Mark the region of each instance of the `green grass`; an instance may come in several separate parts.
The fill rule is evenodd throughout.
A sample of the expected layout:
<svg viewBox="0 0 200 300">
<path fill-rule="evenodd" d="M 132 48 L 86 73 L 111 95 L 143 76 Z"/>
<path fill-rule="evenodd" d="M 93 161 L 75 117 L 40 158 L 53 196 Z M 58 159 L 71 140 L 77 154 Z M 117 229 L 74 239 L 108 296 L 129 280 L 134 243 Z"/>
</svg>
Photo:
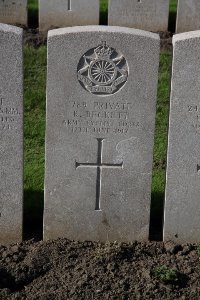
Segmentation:
<svg viewBox="0 0 200 300">
<path fill-rule="evenodd" d="M 180 276 L 179 272 L 176 270 L 168 267 L 164 265 L 162 265 L 155 267 L 152 271 L 152 275 L 156 277 L 159 280 L 165 283 L 173 283 L 175 284 L 178 280 Z"/>
<path fill-rule="evenodd" d="M 200 245 L 199 243 L 196 247 L 196 252 L 199 257 L 200 255 Z"/>
<path fill-rule="evenodd" d="M 32 217 L 41 218 L 43 203 L 44 175 L 44 155 L 45 133 L 45 105 L 46 65 L 47 64 L 46 57 L 46 46 L 42 46 L 37 49 L 30 47 L 25 47 L 24 59 L 25 61 L 25 77 L 24 88 L 25 92 L 24 97 L 24 107 L 25 111 L 24 116 L 24 133 L 25 137 L 24 146 L 25 151 L 24 156 L 25 161 L 24 172 L 24 178 L 25 200 L 24 206 L 25 210 L 25 219 Z"/>
<path fill-rule="evenodd" d="M 171 61 L 172 57 L 170 52 L 162 51 L 160 55 L 159 82 L 158 83 L 157 107 L 156 120 L 155 138 L 154 149 L 154 166 L 153 170 L 152 191 L 152 214 L 155 216 L 161 216 L 162 214 L 164 194 L 165 184 L 165 175 L 167 148 L 167 137 L 168 125 L 169 103 L 170 87 L 171 65 Z"/>
<path fill-rule="evenodd" d="M 170 3 L 170 12 L 172 12 L 176 13 L 177 7 L 177 0 L 171 0 Z"/>
<path fill-rule="evenodd" d="M 108 0 L 101 0 L 100 3 L 100 24 L 105 25 L 108 23 Z"/>
<path fill-rule="evenodd" d="M 177 4 L 177 0 L 171 0 L 170 3 L 169 18 L 169 26 L 168 24 L 169 31 L 174 32 L 175 32 L 176 24 L 176 18 Z"/>
<path fill-rule="evenodd" d="M 38 26 L 38 1 L 40 0 L 28 0 L 28 13 L 29 27 L 33 28 L 37 28 Z"/>
</svg>

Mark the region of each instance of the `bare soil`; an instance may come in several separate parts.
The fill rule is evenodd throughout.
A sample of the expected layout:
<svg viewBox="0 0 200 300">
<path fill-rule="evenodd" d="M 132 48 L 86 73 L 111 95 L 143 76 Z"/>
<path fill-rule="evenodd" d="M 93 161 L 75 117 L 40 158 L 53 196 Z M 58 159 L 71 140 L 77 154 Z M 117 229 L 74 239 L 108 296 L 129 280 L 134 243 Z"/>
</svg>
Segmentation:
<svg viewBox="0 0 200 300">
<path fill-rule="evenodd" d="M 24 26 L 24 41 L 25 45 L 26 45 L 34 47 L 38 47 L 42 45 L 45 45 L 47 41 L 47 37 L 40 34 L 38 30 L 38 29 L 25 28 Z M 170 32 L 159 32 L 158 34 L 160 35 L 161 41 L 161 49 L 163 50 L 167 50 L 171 51 L 172 49 L 172 33 Z"/>
<path fill-rule="evenodd" d="M 70 241 L 65 238 L 46 242 L 35 242 L 31 240 L 18 244 L 6 246 L 0 246 L 0 300 L 21 300 L 25 299 L 32 300 L 62 300 L 66 299 L 75 300 L 103 300 L 110 299 L 114 300 L 155 299 L 176 300 L 174 299 L 189 300 L 196 300 L 200 299 L 200 259 L 197 246 L 193 245 L 175 245 L 172 243 L 151 242 L 143 243 L 134 242 L 130 244 L 120 243 L 105 244 L 88 242 L 80 242 Z M 155 268 L 161 268 L 164 266 L 176 272 L 175 277 L 167 278 L 167 273 L 163 274 L 164 278 L 155 273 Z"/>
</svg>

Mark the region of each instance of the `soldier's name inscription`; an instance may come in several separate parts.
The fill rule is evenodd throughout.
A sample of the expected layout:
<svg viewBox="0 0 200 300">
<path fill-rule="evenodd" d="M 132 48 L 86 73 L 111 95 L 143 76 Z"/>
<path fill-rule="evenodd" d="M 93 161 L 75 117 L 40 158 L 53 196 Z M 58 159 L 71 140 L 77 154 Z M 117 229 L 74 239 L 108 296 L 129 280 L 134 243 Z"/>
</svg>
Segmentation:
<svg viewBox="0 0 200 300">
<path fill-rule="evenodd" d="M 132 108 L 132 103 L 124 102 L 112 103 L 114 102 L 101 102 L 97 101 L 89 104 L 86 102 L 75 102 L 72 104 L 71 115 L 68 119 L 63 121 L 64 126 L 70 129 L 71 132 L 91 133 L 105 133 L 124 134 L 128 134 L 130 128 L 137 127 L 141 126 L 138 120 L 129 119 L 129 112 Z"/>
</svg>

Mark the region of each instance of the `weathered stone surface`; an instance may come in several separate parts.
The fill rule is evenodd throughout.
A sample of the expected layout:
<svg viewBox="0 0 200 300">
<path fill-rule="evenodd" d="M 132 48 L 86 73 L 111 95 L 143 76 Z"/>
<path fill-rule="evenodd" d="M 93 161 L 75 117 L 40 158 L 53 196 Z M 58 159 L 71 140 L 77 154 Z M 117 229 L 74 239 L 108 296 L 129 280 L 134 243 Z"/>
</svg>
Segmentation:
<svg viewBox="0 0 200 300">
<path fill-rule="evenodd" d="M 171 98 L 170 121 L 169 134 L 168 157 L 166 191 L 165 212 L 164 239 L 179 242 L 200 242 L 200 198 L 199 200 L 200 189 L 200 120 L 200 32 L 197 31 L 175 35 L 173 41 L 174 51 Z"/>
<path fill-rule="evenodd" d="M 27 0 L 0 0 L 0 22 L 3 23 L 12 24 L 16 24 L 27 25 Z"/>
<path fill-rule="evenodd" d="M 99 16 L 100 12 L 99 7 L 99 0 L 39 0 L 39 27 L 40 31 L 45 33 L 50 29 L 54 28 L 70 26 L 89 25 L 99 25 Z"/>
<path fill-rule="evenodd" d="M 178 1 L 177 14 L 177 18 L 176 31 L 177 33 L 191 31 L 200 29 L 200 1 L 198 0 L 180 0 Z"/>
<path fill-rule="evenodd" d="M 159 56 L 159 36 L 145 31 L 116 27 L 93 26 L 77 27 L 50 31 L 48 39 L 47 113 L 45 197 L 44 224 L 44 240 L 60 237 L 82 240 L 86 239 L 106 241 L 119 241 L 144 240 L 148 238 L 150 201 L 151 193 L 152 160 Z"/>
<path fill-rule="evenodd" d="M 22 238 L 22 209 L 23 187 L 23 67 L 22 44 L 22 29 L 16 27 L 3 24 L 0 24 L 0 107 L 0 190 L 0 243 L 4 244 L 14 242 L 19 242 Z"/>
<path fill-rule="evenodd" d="M 109 25 L 113 25 L 131 27 L 155 32 L 162 31 L 166 31 L 168 28 L 169 4 L 169 0 L 144 0 L 140 1 L 136 0 L 109 0 L 108 21 Z"/>
</svg>

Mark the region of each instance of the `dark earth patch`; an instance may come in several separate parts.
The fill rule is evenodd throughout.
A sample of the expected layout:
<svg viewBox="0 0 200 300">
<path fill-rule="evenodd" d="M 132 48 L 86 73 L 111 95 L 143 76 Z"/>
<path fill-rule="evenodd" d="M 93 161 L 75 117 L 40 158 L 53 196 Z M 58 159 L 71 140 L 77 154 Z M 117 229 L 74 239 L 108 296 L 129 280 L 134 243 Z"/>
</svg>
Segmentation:
<svg viewBox="0 0 200 300">
<path fill-rule="evenodd" d="M 24 44 L 28 46 L 31 46 L 36 48 L 42 45 L 46 45 L 47 41 L 47 37 L 46 36 L 42 36 L 37 29 L 25 28 L 24 26 Z M 158 34 L 160 35 L 161 41 L 161 49 L 163 50 L 167 50 L 171 51 L 172 49 L 172 33 L 170 32 L 159 32 Z"/>
<path fill-rule="evenodd" d="M 143 243 L 134 242 L 130 244 L 122 243 L 109 243 L 105 244 L 88 242 L 75 242 L 64 239 L 53 240 L 55 241 L 41 242 L 35 242 L 32 240 L 6 247 L 0 245 L 0 300 L 24 299 L 33 300 L 53 300 L 60 299 L 93 300 L 97 299 L 102 300 L 110 299 L 123 300 L 146 299 L 195 300 L 200 299 L 200 249 L 194 245 L 175 245 L 172 243 L 157 243 L 155 242 Z"/>
</svg>

